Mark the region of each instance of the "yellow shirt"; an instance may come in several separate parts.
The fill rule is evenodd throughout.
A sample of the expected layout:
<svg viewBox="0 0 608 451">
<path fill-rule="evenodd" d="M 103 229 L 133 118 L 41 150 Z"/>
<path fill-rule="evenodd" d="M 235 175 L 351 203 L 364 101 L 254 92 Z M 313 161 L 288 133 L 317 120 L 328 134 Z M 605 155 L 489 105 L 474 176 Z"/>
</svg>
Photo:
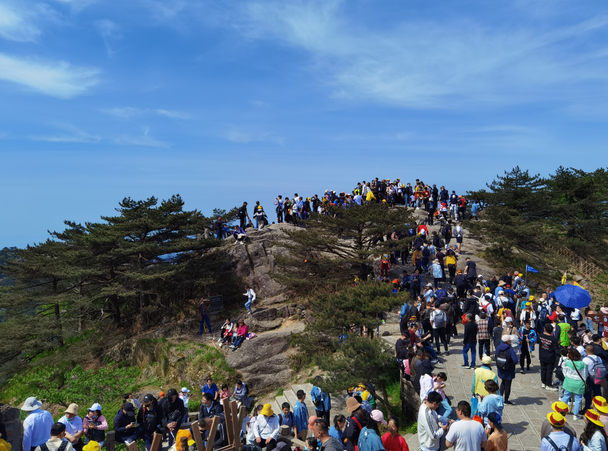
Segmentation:
<svg viewBox="0 0 608 451">
<path fill-rule="evenodd" d="M 456 260 L 455 256 L 449 255 L 447 255 L 445 261 L 446 265 L 452 264 L 456 265 Z"/>
<path fill-rule="evenodd" d="M 367 193 L 366 197 L 366 201 L 370 202 L 371 201 L 376 199 L 371 190 Z"/>
</svg>

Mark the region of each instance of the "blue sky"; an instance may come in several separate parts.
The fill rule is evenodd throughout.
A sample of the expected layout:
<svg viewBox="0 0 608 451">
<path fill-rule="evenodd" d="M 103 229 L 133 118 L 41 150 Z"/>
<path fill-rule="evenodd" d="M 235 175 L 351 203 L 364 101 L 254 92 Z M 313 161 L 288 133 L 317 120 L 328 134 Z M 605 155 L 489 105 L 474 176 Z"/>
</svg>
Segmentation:
<svg viewBox="0 0 608 451">
<path fill-rule="evenodd" d="M 259 199 L 269 212 L 275 195 L 320 194 L 326 189 L 349 190 L 356 181 L 378 177 L 412 181 L 418 178 L 462 192 L 481 188 L 497 174 L 516 165 L 547 175 L 560 165 L 590 170 L 607 165 L 606 140 L 608 133 L 608 3 L 536 0 L 427 2 L 406 0 L 210 1 L 162 0 L 111 1 L 107 0 L 0 0 L 0 157 L 2 162 L 0 246 L 23 246 L 46 239 L 48 230 L 62 230 L 63 220 L 94 221 L 111 213 L 123 197 L 144 198 L 181 194 L 188 208 L 211 214 L 213 207 L 228 208 Z"/>
</svg>

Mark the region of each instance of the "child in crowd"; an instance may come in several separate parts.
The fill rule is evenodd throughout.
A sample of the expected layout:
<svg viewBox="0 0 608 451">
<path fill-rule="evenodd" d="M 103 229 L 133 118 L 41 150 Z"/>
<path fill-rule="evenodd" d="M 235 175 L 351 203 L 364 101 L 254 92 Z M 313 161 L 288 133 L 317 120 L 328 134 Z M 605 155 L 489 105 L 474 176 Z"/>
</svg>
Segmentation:
<svg viewBox="0 0 608 451">
<path fill-rule="evenodd" d="M 308 437 L 306 440 L 306 444 L 305 451 L 317 451 L 318 447 L 318 443 L 316 438 L 314 436 L 312 437 Z"/>
<path fill-rule="evenodd" d="M 442 401 L 441 405 L 437 408 L 437 413 L 440 417 L 444 417 L 446 420 L 449 419 L 453 409 L 451 407 L 448 399 L 444 391 L 446 385 L 445 383 L 447 380 L 447 376 L 445 372 L 440 372 L 433 378 L 433 390 L 440 394 L 442 397 Z"/>
<path fill-rule="evenodd" d="M 293 413 L 290 410 L 290 405 L 288 402 L 284 402 L 281 406 L 281 412 L 279 415 L 279 422 L 281 426 L 288 426 L 290 433 L 292 433 L 294 437 L 297 437 L 297 429 L 296 427 Z"/>
<path fill-rule="evenodd" d="M 230 398 L 231 394 L 230 390 L 228 388 L 227 384 L 223 384 L 221 387 L 220 394 L 220 400 L 227 399 L 225 398 Z"/>
</svg>

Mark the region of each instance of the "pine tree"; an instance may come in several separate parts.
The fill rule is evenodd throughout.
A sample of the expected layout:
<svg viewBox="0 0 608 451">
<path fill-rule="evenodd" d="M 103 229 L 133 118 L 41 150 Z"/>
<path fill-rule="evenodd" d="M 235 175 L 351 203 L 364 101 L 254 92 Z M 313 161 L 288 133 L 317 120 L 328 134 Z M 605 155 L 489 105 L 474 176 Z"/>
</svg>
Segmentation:
<svg viewBox="0 0 608 451">
<path fill-rule="evenodd" d="M 392 241 L 387 238 L 393 230 L 403 230 L 413 223 L 411 212 L 405 208 L 392 208 L 380 203 L 365 203 L 365 205 L 347 208 L 327 206 L 328 215 L 313 214 L 305 223 L 305 229 L 284 230 L 288 238 L 278 243 L 289 250 L 288 254 L 277 257 L 278 272 L 272 275 L 277 281 L 293 289 L 300 295 L 308 294 L 320 287 L 334 289 L 348 282 L 353 282 L 356 277 L 365 278 L 374 259 L 395 250 L 401 250 L 410 244 L 411 239 Z"/>
</svg>

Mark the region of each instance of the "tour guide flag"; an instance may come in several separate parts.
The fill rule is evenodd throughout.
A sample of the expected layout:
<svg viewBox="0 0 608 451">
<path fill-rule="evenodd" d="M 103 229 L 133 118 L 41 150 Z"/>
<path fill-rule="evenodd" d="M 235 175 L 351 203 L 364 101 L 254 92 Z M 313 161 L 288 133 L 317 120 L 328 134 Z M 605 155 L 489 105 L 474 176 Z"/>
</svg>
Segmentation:
<svg viewBox="0 0 608 451">
<path fill-rule="evenodd" d="M 538 273 L 539 271 L 532 267 L 528 265 L 526 267 L 526 271 L 529 272 L 534 273 Z"/>
</svg>

